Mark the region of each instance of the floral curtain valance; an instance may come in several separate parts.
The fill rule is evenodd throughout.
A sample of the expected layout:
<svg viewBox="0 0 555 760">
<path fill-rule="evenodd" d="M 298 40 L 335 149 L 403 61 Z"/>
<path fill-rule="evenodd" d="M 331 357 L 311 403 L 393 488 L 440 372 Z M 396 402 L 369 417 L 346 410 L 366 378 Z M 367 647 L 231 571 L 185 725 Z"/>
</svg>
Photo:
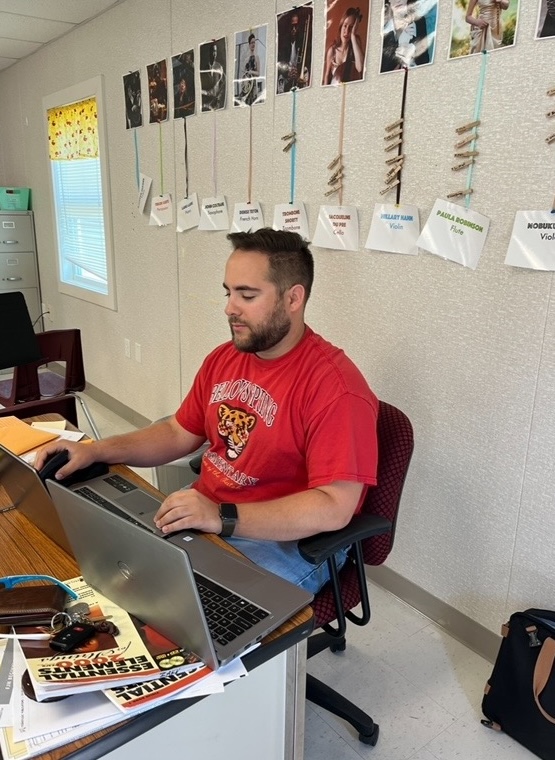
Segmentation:
<svg viewBox="0 0 555 760">
<path fill-rule="evenodd" d="M 47 110 L 48 124 L 49 154 L 50 160 L 75 160 L 83 158 L 97 158 L 99 154 L 98 149 L 97 109 L 96 98 L 91 98 L 86 100 Z"/>
</svg>

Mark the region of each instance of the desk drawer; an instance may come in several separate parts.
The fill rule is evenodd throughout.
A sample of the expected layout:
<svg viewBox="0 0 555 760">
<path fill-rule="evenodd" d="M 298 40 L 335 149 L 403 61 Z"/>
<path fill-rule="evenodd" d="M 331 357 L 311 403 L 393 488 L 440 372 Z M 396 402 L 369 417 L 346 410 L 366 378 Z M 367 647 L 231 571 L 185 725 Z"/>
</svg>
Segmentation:
<svg viewBox="0 0 555 760">
<path fill-rule="evenodd" d="M 31 217 L 26 215 L 11 215 L 7 217 L 3 213 L 0 217 L 0 253 L 9 253 L 13 251 L 34 251 L 35 248 L 33 230 Z"/>
<path fill-rule="evenodd" d="M 37 287 L 37 276 L 35 262 L 35 254 L 31 252 L 15 253 L 10 254 L 0 253 L 0 290 L 18 290 L 22 288 L 33 287 Z"/>
</svg>

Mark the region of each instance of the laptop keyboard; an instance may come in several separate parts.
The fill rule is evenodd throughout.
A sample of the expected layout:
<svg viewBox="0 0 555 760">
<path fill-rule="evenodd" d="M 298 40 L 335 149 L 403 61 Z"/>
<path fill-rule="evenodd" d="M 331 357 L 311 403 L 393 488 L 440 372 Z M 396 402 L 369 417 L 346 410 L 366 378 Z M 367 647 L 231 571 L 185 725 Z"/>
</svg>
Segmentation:
<svg viewBox="0 0 555 760">
<path fill-rule="evenodd" d="M 95 503 L 113 514 L 121 517 L 139 527 L 144 528 L 144 525 L 135 520 L 116 506 L 111 502 L 89 488 L 85 486 L 74 490 L 74 491 L 90 501 Z"/>
<path fill-rule="evenodd" d="M 248 600 L 216 584 L 209 579 L 194 572 L 194 575 L 212 639 L 221 645 L 226 645 L 269 615 L 269 612 L 255 605 Z"/>
</svg>

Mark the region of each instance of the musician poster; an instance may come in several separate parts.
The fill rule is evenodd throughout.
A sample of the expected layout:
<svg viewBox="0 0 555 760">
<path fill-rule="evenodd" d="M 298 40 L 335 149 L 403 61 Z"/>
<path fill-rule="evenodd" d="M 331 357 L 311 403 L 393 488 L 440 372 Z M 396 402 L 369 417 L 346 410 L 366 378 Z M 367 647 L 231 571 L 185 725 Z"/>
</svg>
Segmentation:
<svg viewBox="0 0 555 760">
<path fill-rule="evenodd" d="M 183 118 L 195 114 L 195 82 L 194 59 L 194 50 L 191 50 L 172 57 L 173 83 L 173 93 L 174 119 Z"/>
<path fill-rule="evenodd" d="M 147 66 L 147 72 L 149 87 L 149 108 L 150 112 L 149 123 L 154 123 L 166 121 L 168 117 L 168 98 L 167 75 L 167 63 L 165 59 Z"/>
<path fill-rule="evenodd" d="M 276 94 L 282 94 L 295 89 L 307 88 L 311 85 L 312 73 L 313 3 L 309 3 L 291 9 L 291 10 L 277 15 L 277 38 L 276 45 L 277 55 L 276 78 Z"/>
<path fill-rule="evenodd" d="M 128 74 L 123 77 L 125 100 L 126 129 L 130 129 L 142 126 L 143 122 L 141 90 L 141 83 L 140 70 Z"/>
<path fill-rule="evenodd" d="M 227 67 L 226 46 L 226 38 L 222 37 L 199 45 L 200 76 L 201 94 L 201 110 L 204 112 L 223 109 L 226 105 L 226 71 Z"/>
<path fill-rule="evenodd" d="M 382 49 L 380 67 L 380 73 L 399 71 L 405 68 L 413 68 L 433 63 L 434 59 L 438 14 L 438 0 L 383 0 L 382 15 Z"/>
<path fill-rule="evenodd" d="M 266 99 L 267 25 L 246 30 L 235 34 L 235 62 L 233 90 L 234 94 L 234 106 L 247 106 L 264 103 Z"/>
<path fill-rule="evenodd" d="M 326 0 L 325 23 L 325 51 L 322 82 L 323 86 L 335 85 L 363 80 L 365 75 L 365 62 L 369 22 L 369 6 L 370 0 L 357 0 L 357 7 L 354 6 L 352 0 Z"/>
</svg>

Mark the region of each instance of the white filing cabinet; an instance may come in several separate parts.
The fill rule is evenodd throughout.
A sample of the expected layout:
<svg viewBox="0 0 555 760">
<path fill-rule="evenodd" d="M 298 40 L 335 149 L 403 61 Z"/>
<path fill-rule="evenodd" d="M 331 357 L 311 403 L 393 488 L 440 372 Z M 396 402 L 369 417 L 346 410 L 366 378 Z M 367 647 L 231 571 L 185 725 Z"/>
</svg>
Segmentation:
<svg viewBox="0 0 555 760">
<path fill-rule="evenodd" d="M 35 325 L 35 331 L 41 331 L 43 327 L 41 316 L 41 302 L 33 215 L 32 211 L 6 211 L 0 210 L 0 292 L 21 291 L 25 298 L 32 321 Z"/>
</svg>

